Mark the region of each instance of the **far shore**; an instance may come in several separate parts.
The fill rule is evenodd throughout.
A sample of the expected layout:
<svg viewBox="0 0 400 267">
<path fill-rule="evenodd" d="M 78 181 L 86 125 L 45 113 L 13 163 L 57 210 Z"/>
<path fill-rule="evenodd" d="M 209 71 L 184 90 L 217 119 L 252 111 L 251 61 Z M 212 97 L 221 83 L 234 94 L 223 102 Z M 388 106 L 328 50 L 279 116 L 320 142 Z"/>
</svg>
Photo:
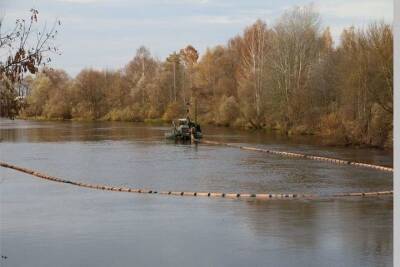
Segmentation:
<svg viewBox="0 0 400 267">
<path fill-rule="evenodd" d="M 252 132 L 259 132 L 272 133 L 276 134 L 290 138 L 303 137 L 307 136 L 312 139 L 313 137 L 325 140 L 321 143 L 325 146 L 332 147 L 344 147 L 367 148 L 371 148 L 388 151 L 393 151 L 393 147 L 384 147 L 376 146 L 360 143 L 344 142 L 335 137 L 327 137 L 321 134 L 317 131 L 293 131 L 285 132 L 280 129 L 267 127 L 261 128 L 256 129 L 251 127 L 235 126 L 231 125 L 221 125 L 219 124 L 202 122 L 202 120 L 199 120 L 200 124 L 203 125 L 247 131 Z M 120 120 L 98 119 L 72 118 L 68 119 L 58 118 L 48 118 L 40 116 L 32 117 L 22 116 L 18 116 L 14 118 L 19 120 L 36 121 L 45 121 L 52 122 L 50 121 L 59 122 L 63 121 L 78 122 L 115 122 L 138 123 L 142 123 L 150 125 L 158 125 L 169 126 L 172 121 L 161 118 L 154 119 L 134 120 Z"/>
</svg>

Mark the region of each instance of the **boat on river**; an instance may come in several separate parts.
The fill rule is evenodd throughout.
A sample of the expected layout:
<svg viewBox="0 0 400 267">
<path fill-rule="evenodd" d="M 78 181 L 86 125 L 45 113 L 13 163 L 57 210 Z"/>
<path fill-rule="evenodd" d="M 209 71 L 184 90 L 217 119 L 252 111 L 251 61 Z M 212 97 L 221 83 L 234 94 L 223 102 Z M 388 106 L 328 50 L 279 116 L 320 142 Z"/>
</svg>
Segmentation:
<svg viewBox="0 0 400 267">
<path fill-rule="evenodd" d="M 191 121 L 189 117 L 185 118 L 183 118 L 175 120 L 172 122 L 172 129 L 170 132 L 166 133 L 165 134 L 166 139 L 175 140 L 180 140 L 184 141 L 186 140 L 190 140 L 194 141 L 199 139 L 202 138 L 202 134 L 200 124 Z"/>
</svg>

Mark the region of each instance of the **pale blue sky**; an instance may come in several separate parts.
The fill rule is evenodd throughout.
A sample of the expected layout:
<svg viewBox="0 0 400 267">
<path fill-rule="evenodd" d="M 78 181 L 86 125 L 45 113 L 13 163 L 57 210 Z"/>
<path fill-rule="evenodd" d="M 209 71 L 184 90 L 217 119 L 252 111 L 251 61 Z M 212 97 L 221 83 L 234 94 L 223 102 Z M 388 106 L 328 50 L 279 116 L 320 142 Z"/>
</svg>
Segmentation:
<svg viewBox="0 0 400 267">
<path fill-rule="evenodd" d="M 74 77 L 82 68 L 89 67 L 100 69 L 117 69 L 123 67 L 134 55 L 137 48 L 141 45 L 147 46 L 156 57 L 163 59 L 170 53 L 191 43 L 201 54 L 208 47 L 226 43 L 229 38 L 241 33 L 244 28 L 252 23 L 258 18 L 263 19 L 270 25 L 287 9 L 296 5 L 305 5 L 313 3 L 316 9 L 321 15 L 323 26 L 330 26 L 334 39 L 338 42 L 341 29 L 353 25 L 363 27 L 376 20 L 383 20 L 392 24 L 393 14 L 393 0 L 319 0 L 313 1 L 291 0 L 247 0 L 243 1 L 227 0 L 148 0 L 144 1 L 132 0 L 0 0 L 0 16 L 5 16 L 5 23 L 10 25 L 15 18 L 29 16 L 29 9 L 33 7 L 39 10 L 40 21 L 51 23 L 57 18 L 63 22 L 56 42 L 62 51 L 62 55 L 54 57 L 53 67 L 62 68 Z"/>
</svg>

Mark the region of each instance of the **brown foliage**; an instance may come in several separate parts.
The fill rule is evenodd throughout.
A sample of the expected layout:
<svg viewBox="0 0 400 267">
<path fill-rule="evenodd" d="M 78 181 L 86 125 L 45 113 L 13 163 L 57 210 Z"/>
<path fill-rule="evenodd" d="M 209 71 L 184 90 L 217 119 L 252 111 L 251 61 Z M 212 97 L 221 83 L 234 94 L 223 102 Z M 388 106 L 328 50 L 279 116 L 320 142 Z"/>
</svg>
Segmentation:
<svg viewBox="0 0 400 267">
<path fill-rule="evenodd" d="M 319 15 L 310 6 L 294 8 L 288 11 L 273 25 L 269 27 L 260 19 L 245 29 L 243 33 L 233 38 L 224 46 L 220 45 L 209 49 L 200 58 L 196 49 L 190 45 L 178 52 L 173 52 L 163 63 L 153 58 L 147 48 L 141 46 L 132 60 L 120 71 L 83 70 L 73 81 L 58 71 L 36 75 L 25 111 L 30 116 L 137 121 L 160 118 L 169 121 L 185 115 L 188 108 L 193 118 L 196 110 L 200 121 L 219 125 L 277 129 L 288 134 L 318 134 L 335 144 L 363 144 L 381 147 L 392 147 L 393 87 L 393 38 L 390 26 L 382 23 L 373 24 L 365 29 L 350 28 L 343 31 L 341 42 L 335 48 L 328 28 L 320 29 Z"/>
</svg>

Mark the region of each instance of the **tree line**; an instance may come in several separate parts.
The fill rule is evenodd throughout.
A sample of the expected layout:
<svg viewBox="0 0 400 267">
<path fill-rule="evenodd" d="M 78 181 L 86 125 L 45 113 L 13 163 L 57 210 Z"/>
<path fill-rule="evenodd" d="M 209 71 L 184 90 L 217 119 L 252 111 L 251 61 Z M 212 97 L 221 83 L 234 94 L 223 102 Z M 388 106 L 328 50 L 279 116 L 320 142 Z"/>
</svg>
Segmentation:
<svg viewBox="0 0 400 267">
<path fill-rule="evenodd" d="M 73 79 L 62 70 L 45 69 L 34 77 L 29 77 L 20 82 L 27 96 L 19 115 L 26 117 L 39 117 L 47 119 L 66 119 L 140 121 L 160 119 L 167 121 L 186 115 L 186 109 L 202 123 L 226 126 L 276 130 L 286 134 L 315 134 L 331 140 L 336 144 L 361 144 L 380 147 L 392 147 L 393 133 L 393 36 L 391 26 L 380 21 L 363 28 L 350 27 L 343 30 L 338 44 L 334 45 L 329 28 L 322 29 L 320 15 L 310 6 L 292 8 L 286 12 L 269 27 L 263 20 L 258 20 L 225 44 L 207 49 L 201 57 L 193 46 L 189 45 L 185 48 L 172 53 L 164 60 L 155 59 L 147 48 L 140 47 L 131 61 L 124 68 L 114 71 L 106 70 L 84 69 Z"/>
</svg>

